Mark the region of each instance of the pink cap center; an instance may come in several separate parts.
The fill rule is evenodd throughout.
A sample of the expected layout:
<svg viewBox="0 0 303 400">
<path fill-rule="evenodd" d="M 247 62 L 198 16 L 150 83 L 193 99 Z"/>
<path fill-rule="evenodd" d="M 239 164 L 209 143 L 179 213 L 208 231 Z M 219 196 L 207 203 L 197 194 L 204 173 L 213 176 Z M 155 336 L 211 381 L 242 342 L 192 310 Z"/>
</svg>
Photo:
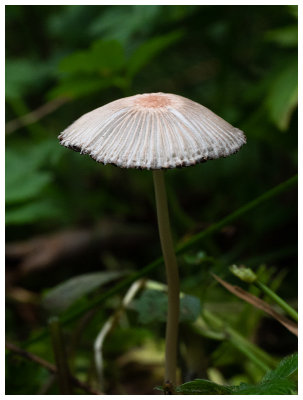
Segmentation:
<svg viewBox="0 0 303 400">
<path fill-rule="evenodd" d="M 161 94 L 148 94 L 146 95 L 138 96 L 134 103 L 137 105 L 146 108 L 159 108 L 164 107 L 170 104 L 171 104 L 171 100 L 166 96 Z"/>
</svg>

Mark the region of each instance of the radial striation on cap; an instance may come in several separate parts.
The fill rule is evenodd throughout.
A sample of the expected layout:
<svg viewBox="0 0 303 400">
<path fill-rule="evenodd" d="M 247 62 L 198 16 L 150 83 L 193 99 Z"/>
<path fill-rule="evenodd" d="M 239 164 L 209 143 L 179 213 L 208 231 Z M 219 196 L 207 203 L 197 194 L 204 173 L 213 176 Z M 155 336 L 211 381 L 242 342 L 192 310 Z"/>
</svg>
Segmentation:
<svg viewBox="0 0 303 400">
<path fill-rule="evenodd" d="M 112 102 L 85 114 L 63 131 L 59 137 L 61 145 L 85 154 L 89 154 L 93 159 L 104 164 L 112 164 L 125 168 L 158 169 L 193 165 L 200 162 L 227 156 L 236 152 L 246 143 L 246 137 L 242 131 L 234 127 L 205 107 L 186 98 L 173 94 L 155 93 L 137 95 L 120 99 Z"/>
</svg>

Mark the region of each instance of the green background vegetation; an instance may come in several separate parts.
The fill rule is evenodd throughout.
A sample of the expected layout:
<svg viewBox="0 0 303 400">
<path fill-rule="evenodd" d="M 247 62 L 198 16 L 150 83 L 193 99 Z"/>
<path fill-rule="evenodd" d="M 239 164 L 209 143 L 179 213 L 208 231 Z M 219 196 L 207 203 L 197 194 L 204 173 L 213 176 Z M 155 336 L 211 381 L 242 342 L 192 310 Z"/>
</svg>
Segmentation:
<svg viewBox="0 0 303 400">
<path fill-rule="evenodd" d="M 176 244 L 182 243 L 294 175 L 297 170 L 297 6 L 166 6 L 6 6 L 6 199 L 7 283 L 6 328 L 7 340 L 55 364 L 47 322 L 50 316 L 59 316 L 62 321 L 67 358 L 72 375 L 94 389 L 110 394 L 153 394 L 155 386 L 162 383 L 163 367 L 165 296 L 160 283 L 165 281 L 163 264 L 145 271 L 144 267 L 161 255 L 156 223 L 152 177 L 150 171 L 128 170 L 102 165 L 60 146 L 57 139 L 60 132 L 81 115 L 118 98 L 139 93 L 160 91 L 179 94 L 204 105 L 246 133 L 248 143 L 236 155 L 192 167 L 166 171 L 172 227 Z M 273 304 L 255 286 L 241 281 L 228 271 L 231 264 L 246 265 L 295 309 L 297 300 L 297 196 L 295 184 L 285 190 L 197 241 L 179 256 L 181 287 L 184 296 L 180 336 L 180 363 L 183 382 L 198 378 L 207 379 L 218 385 L 256 384 L 285 356 L 295 352 L 297 347 L 296 337 L 277 321 L 230 293 L 216 282 L 211 272 Z M 8 352 L 6 362 L 7 394 L 59 394 L 58 382 L 44 367 Z M 104 368 L 101 384 L 93 360 L 93 342 L 104 324 L 114 313 L 118 320 L 105 341 L 103 350 Z M 135 271 L 158 283 L 140 290 L 118 319 L 116 313 L 129 286 Z M 282 385 L 267 394 L 292 393 L 294 387 Z M 73 387 L 74 394 L 86 392 Z"/>
</svg>

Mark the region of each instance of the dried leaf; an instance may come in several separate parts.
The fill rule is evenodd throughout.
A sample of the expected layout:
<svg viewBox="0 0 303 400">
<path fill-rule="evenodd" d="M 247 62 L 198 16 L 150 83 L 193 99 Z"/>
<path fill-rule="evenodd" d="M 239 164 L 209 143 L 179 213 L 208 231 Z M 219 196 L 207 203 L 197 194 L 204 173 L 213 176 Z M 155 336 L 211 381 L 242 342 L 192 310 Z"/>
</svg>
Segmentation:
<svg viewBox="0 0 303 400">
<path fill-rule="evenodd" d="M 291 332 L 298 337 L 298 328 L 296 324 L 284 316 L 278 313 L 268 304 L 262 300 L 255 296 L 245 291 L 241 288 L 237 286 L 232 285 L 223 280 L 214 274 L 212 274 L 215 279 L 223 286 L 229 291 L 234 294 L 238 297 L 253 305 L 255 307 L 265 312 L 270 315 L 279 322 Z"/>
</svg>

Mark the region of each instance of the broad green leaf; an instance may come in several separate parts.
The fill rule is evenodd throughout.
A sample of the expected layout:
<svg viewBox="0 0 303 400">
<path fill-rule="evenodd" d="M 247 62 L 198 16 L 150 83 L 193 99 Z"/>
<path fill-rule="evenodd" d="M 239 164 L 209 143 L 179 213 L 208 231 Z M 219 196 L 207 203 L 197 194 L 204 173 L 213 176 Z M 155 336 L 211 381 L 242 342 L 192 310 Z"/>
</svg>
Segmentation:
<svg viewBox="0 0 303 400">
<path fill-rule="evenodd" d="M 232 388 L 228 386 L 223 385 L 219 385 L 213 382 L 207 380 L 201 379 L 196 379 L 196 380 L 185 383 L 177 387 L 176 390 L 177 393 L 181 393 L 187 395 L 230 395 L 232 392 Z"/>
<path fill-rule="evenodd" d="M 60 63 L 59 68 L 62 72 L 66 72 L 71 74 L 80 73 L 86 73 L 97 72 L 103 74 L 104 76 L 111 75 L 113 71 L 117 71 L 123 67 L 125 63 L 124 49 L 118 41 L 113 40 L 109 41 L 99 40 L 94 42 L 90 48 L 86 50 L 76 52 L 64 58 Z"/>
<path fill-rule="evenodd" d="M 160 322 L 165 322 L 167 318 L 167 295 L 165 292 L 158 290 L 146 289 L 142 294 L 139 299 L 132 301 L 132 308 L 138 312 L 139 323 L 146 324 L 157 321 Z M 180 322 L 192 322 L 196 320 L 199 315 L 201 311 L 201 305 L 199 299 L 193 296 L 187 295 L 182 295 L 180 302 Z"/>
<path fill-rule="evenodd" d="M 143 291 L 140 297 L 132 302 L 132 308 L 138 312 L 138 319 L 141 324 L 147 324 L 155 321 L 162 322 L 166 322 L 167 300 L 167 296 L 163 291 L 147 289 Z"/>
<path fill-rule="evenodd" d="M 58 161 L 62 153 L 55 140 L 47 140 L 35 145 L 31 143 L 27 144 L 21 144 L 13 148 L 7 148 L 5 160 L 6 186 L 6 203 L 11 204 L 31 199 L 39 195 L 42 190 L 52 181 L 52 173 L 49 171 L 44 171 L 40 169 L 45 165 L 49 166 Z"/>
<path fill-rule="evenodd" d="M 280 395 L 293 394 L 296 390 L 296 383 L 288 379 L 297 369 L 298 361 L 296 353 L 283 359 L 279 364 L 276 369 L 267 373 L 263 378 L 260 383 L 255 385 L 243 383 L 238 386 L 219 385 L 210 381 L 202 379 L 198 379 L 186 383 L 176 388 L 176 392 L 184 394 L 201 395 Z"/>
<path fill-rule="evenodd" d="M 44 307 L 54 314 L 59 314 L 66 310 L 77 300 L 101 286 L 119 278 L 127 272 L 115 271 L 106 271 L 104 272 L 99 272 L 89 273 L 77 276 L 70 279 L 49 290 L 44 297 L 43 302 Z"/>
<path fill-rule="evenodd" d="M 19 225 L 31 223 L 35 222 L 39 222 L 42 220 L 48 220 L 61 217 L 61 210 L 51 201 L 47 199 L 43 199 L 41 200 L 36 200 L 29 203 L 24 204 L 13 207 L 7 207 L 5 215 L 6 215 L 5 221 L 7 225 Z"/>
<path fill-rule="evenodd" d="M 42 166 L 47 166 L 52 165 L 58 162 L 63 153 L 61 147 L 58 148 L 58 141 L 56 137 L 37 143 L 30 142 L 26 142 L 18 143 L 15 147 L 7 146 L 5 151 L 6 161 L 6 168 L 8 168 L 11 173 L 18 174 L 24 170 L 28 171 L 33 171 L 38 169 Z"/>
<path fill-rule="evenodd" d="M 155 37 L 145 42 L 137 48 L 130 58 L 127 65 L 127 76 L 132 79 L 150 60 L 156 56 L 166 48 L 181 39 L 183 35 L 182 31 L 178 30 L 162 36 Z"/>
<path fill-rule="evenodd" d="M 194 296 L 188 295 L 184 295 L 180 300 L 180 322 L 193 322 L 197 319 L 201 312 L 201 304 L 200 299 Z"/>
<path fill-rule="evenodd" d="M 281 378 L 287 378 L 297 371 L 298 367 L 298 354 L 296 353 L 284 358 L 279 364 L 275 370 L 269 371 L 264 377 L 262 381 L 266 381 Z"/>
<path fill-rule="evenodd" d="M 52 180 L 52 175 L 48 172 L 39 172 L 33 173 L 29 175 L 25 174 L 20 169 L 20 174 L 12 179 L 7 179 L 5 187 L 5 200 L 6 204 L 13 204 L 18 202 L 25 201 L 37 196 Z"/>
<path fill-rule="evenodd" d="M 71 54 L 67 56 L 62 60 L 61 61 L 59 65 L 59 70 L 63 72 L 74 73 L 89 72 L 94 71 L 96 65 L 92 65 L 90 58 L 90 52 L 88 51 L 79 51 Z"/>
<path fill-rule="evenodd" d="M 107 41 L 99 40 L 94 42 L 91 49 L 91 57 L 96 69 L 100 72 L 105 75 L 114 72 L 118 71 L 124 66 L 126 61 L 123 47 L 119 42 L 115 40 Z"/>
<path fill-rule="evenodd" d="M 5 74 L 5 90 L 7 98 L 16 98 L 21 97 L 27 94 L 27 92 L 32 91 L 34 87 L 39 87 L 43 81 L 49 77 L 53 74 L 53 70 L 52 66 L 48 63 L 42 63 L 35 60 L 27 59 L 9 59 L 6 61 Z"/>
<path fill-rule="evenodd" d="M 283 395 L 290 394 L 294 391 L 296 387 L 294 382 L 293 382 L 288 379 L 282 378 L 284 379 L 277 379 L 270 381 L 264 381 L 259 384 L 255 385 L 251 385 L 243 384 L 238 387 L 233 389 L 232 394 L 239 395 Z"/>
<path fill-rule="evenodd" d="M 62 81 L 48 93 L 48 97 L 51 99 L 63 96 L 74 98 L 76 98 L 90 94 L 108 87 L 111 85 L 111 80 L 100 77 L 92 76 L 94 77 L 82 76 L 80 78 L 70 77 L 66 80 Z"/>
<path fill-rule="evenodd" d="M 117 40 L 110 40 L 106 41 L 102 39 L 96 41 L 86 50 L 75 52 L 62 59 L 58 69 L 66 74 L 62 76 L 58 85 L 49 92 L 49 97 L 54 98 L 64 96 L 75 98 L 80 97 L 111 86 L 116 86 L 117 72 L 123 68 L 126 61 L 123 47 Z"/>
<path fill-rule="evenodd" d="M 277 75 L 273 81 L 269 92 L 265 102 L 267 108 L 271 119 L 279 129 L 284 130 L 288 128 L 290 122 L 291 116 L 297 105 L 298 99 L 298 68 L 297 61 L 296 59 L 286 67 Z"/>
</svg>

